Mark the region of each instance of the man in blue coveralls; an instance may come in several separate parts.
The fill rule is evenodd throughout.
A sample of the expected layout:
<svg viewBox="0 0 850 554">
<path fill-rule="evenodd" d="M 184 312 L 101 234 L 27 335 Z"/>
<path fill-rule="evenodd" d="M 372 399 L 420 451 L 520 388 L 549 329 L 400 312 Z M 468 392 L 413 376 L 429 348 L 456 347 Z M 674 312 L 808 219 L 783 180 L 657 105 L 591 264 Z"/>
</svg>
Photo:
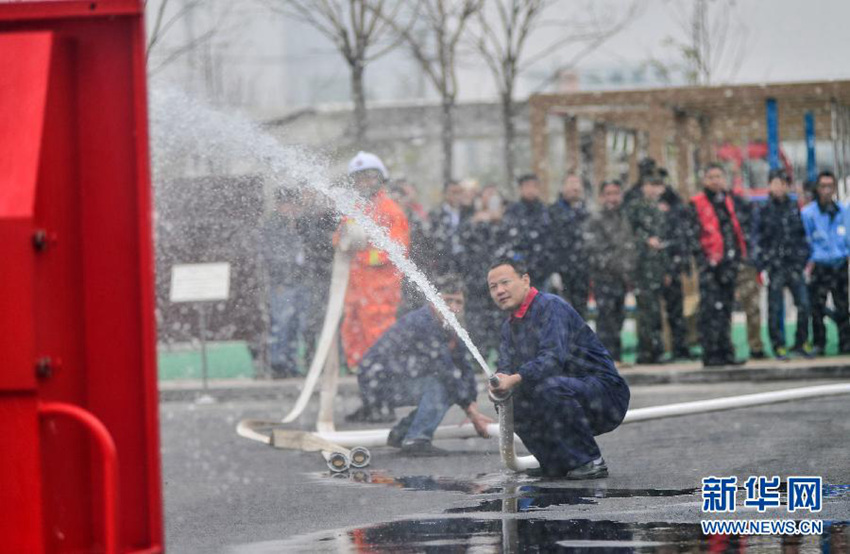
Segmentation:
<svg viewBox="0 0 850 554">
<path fill-rule="evenodd" d="M 492 420 L 477 410 L 477 391 L 474 371 L 469 362 L 466 348 L 453 331 L 432 306 L 426 305 L 405 315 L 386 331 L 368 351 L 359 365 L 358 381 L 365 405 L 373 409 L 391 409 L 402 406 L 418 406 L 412 412 L 396 424 L 389 433 L 388 444 L 414 456 L 439 454 L 445 452 L 433 446 L 431 442 L 434 432 L 451 406 L 457 403 L 464 411 L 480 436 L 488 437 L 487 426 Z M 465 303 L 463 279 L 456 275 L 446 275 L 436 279 L 435 285 L 449 309 L 461 320 Z"/>
<path fill-rule="evenodd" d="M 629 405 L 630 393 L 628 385 L 618 373 L 611 357 L 596 335 L 574 309 L 560 297 L 540 292 L 532 286 L 526 269 L 521 261 L 502 259 L 492 265 L 488 275 L 488 284 L 491 296 L 501 310 L 510 313 L 509 319 L 503 324 L 498 369 L 499 385 L 490 390 L 499 397 L 513 391 L 515 430 L 525 445 L 540 463 L 539 474 L 546 477 L 573 479 L 593 479 L 607 477 L 608 471 L 594 436 L 612 431 L 623 421 Z"/>
</svg>

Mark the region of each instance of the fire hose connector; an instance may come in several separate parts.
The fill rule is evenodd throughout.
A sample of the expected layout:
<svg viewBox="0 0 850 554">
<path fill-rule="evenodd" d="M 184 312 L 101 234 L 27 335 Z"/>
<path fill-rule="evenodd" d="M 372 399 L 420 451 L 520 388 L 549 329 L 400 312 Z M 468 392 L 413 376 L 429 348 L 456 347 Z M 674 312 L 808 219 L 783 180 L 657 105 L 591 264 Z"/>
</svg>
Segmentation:
<svg viewBox="0 0 850 554">
<path fill-rule="evenodd" d="M 369 450 L 361 446 L 356 446 L 350 450 L 350 464 L 352 468 L 356 468 L 358 469 L 366 467 L 370 464 L 371 456 Z"/>
<path fill-rule="evenodd" d="M 338 452 L 331 452 L 327 458 L 327 465 L 332 473 L 340 473 L 348 471 L 351 464 L 349 458 L 344 453 Z"/>
</svg>

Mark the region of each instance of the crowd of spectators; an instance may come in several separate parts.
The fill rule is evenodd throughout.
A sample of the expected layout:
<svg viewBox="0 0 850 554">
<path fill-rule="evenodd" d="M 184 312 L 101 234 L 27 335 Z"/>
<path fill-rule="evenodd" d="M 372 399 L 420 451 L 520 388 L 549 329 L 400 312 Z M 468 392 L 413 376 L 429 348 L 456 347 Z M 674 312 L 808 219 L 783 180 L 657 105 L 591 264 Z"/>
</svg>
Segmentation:
<svg viewBox="0 0 850 554">
<path fill-rule="evenodd" d="M 465 325 L 478 347 L 486 353 L 498 347 L 499 325 L 504 316 L 492 303 L 484 279 L 491 261 L 502 256 L 522 260 L 528 267 L 532 285 L 562 295 L 585 320 L 590 316 L 589 306 L 595 306 L 596 333 L 619 364 L 623 362 L 621 334 L 626 314 L 626 297 L 631 290 L 636 302 L 637 362 L 646 365 L 701 356 L 705 366 L 740 364 L 747 360 L 736 357 L 731 338 L 732 314 L 737 302 L 747 318 L 746 332 L 750 358 L 765 358 L 770 350 L 777 359 L 823 355 L 826 344 L 825 315 L 836 321 L 840 352 L 850 352 L 850 322 L 848 318 L 848 212 L 836 199 L 836 178 L 831 172 L 822 172 L 815 183 L 813 200 L 795 191 L 784 170 L 770 172 L 767 198 L 755 202 L 732 187 L 723 165 L 705 166 L 700 175 L 701 191 L 691 198 L 681 198 L 665 170 L 648 158 L 640 163 L 638 181 L 629 187 L 613 179 L 590 188 L 578 174 L 568 173 L 561 181 L 556 200 L 551 204 L 544 203 L 541 181 L 531 173 L 517 179 L 517 201 L 506 203 L 499 188 L 452 181 L 445 183 L 440 203 L 428 212 L 418 201 L 415 187 L 404 181 L 386 182 L 386 191 L 407 216 L 410 242 L 409 257 L 428 275 L 458 274 L 464 277 L 467 292 Z M 321 294 L 284 293 L 281 287 L 272 319 L 290 327 L 291 305 L 312 302 L 311 311 L 320 311 Z M 321 260 L 330 260 L 326 246 L 313 230 L 302 252 L 289 252 L 301 244 L 294 236 L 287 240 L 287 250 L 271 257 L 309 264 L 310 250 L 318 250 Z M 399 315 L 420 307 L 424 300 L 411 284 L 404 283 Z M 785 341 L 785 289 L 796 307 L 797 323 L 793 341 Z M 767 287 L 769 344 L 762 345 L 761 287 Z M 699 300 L 693 326 L 685 313 L 686 297 L 694 297 L 698 286 Z M 297 235 L 298 223 L 284 224 L 286 210 L 275 215 L 276 226 Z M 293 366 L 285 355 L 278 356 L 279 371 Z M 589 189 L 598 194 L 592 210 L 585 196 Z M 303 277 L 288 275 L 285 282 L 305 284 Z M 827 296 L 832 295 L 834 310 L 827 310 Z M 323 226 L 326 239 L 333 232 L 327 224 Z M 665 321 L 670 339 L 664 340 Z"/>
</svg>

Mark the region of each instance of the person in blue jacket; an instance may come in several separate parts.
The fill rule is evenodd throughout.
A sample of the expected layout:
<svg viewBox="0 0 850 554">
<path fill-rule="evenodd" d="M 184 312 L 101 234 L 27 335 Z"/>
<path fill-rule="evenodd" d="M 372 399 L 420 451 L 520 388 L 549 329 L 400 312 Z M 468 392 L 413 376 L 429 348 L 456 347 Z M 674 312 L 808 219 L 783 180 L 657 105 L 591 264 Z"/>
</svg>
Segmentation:
<svg viewBox="0 0 850 554">
<path fill-rule="evenodd" d="M 499 385 L 490 387 L 493 393 L 500 396 L 512 392 L 514 399 L 515 430 L 525 445 L 540 463 L 539 475 L 571 479 L 593 479 L 607 477 L 608 470 L 594 437 L 615 430 L 624 419 L 629 404 L 630 392 L 627 383 L 619 374 L 609 353 L 589 326 L 569 304 L 558 296 L 540 292 L 531 285 L 527 270 L 521 261 L 502 259 L 492 265 L 487 278 L 491 296 L 500 309 L 510 314 L 502 329 L 498 371 Z"/>
<path fill-rule="evenodd" d="M 404 406 L 417 406 L 414 410 L 394 426 L 389 433 L 388 445 L 397 448 L 410 455 L 430 455 L 444 452 L 431 444 L 434 432 L 452 405 L 456 404 L 464 410 L 480 436 L 488 437 L 487 426 L 492 420 L 478 411 L 476 379 L 465 346 L 433 307 L 429 304 L 405 315 L 389 328 L 367 352 L 359 365 L 358 381 L 364 404 L 369 410 L 388 409 Z M 464 282 L 460 276 L 451 274 L 437 277 L 435 285 L 451 311 L 462 321 L 465 301 Z"/>
<path fill-rule="evenodd" d="M 838 329 L 840 353 L 850 353 L 850 321 L 848 314 L 848 246 L 846 211 L 834 198 L 836 191 L 836 178 L 830 171 L 823 171 L 818 176 L 816 183 L 816 199 L 802 209 L 801 216 L 811 251 L 806 271 L 810 276 L 810 291 L 814 350 L 816 354 L 823 354 L 826 342 L 826 334 L 823 319 L 826 314 L 827 297 L 831 293 L 835 307 L 834 318 Z"/>
</svg>

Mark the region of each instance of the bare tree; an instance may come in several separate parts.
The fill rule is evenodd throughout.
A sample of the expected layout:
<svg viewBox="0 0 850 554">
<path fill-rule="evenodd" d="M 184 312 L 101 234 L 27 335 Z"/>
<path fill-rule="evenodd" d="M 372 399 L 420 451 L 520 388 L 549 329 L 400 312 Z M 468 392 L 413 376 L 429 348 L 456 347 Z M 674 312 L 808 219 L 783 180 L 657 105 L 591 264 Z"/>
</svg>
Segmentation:
<svg viewBox="0 0 850 554">
<path fill-rule="evenodd" d="M 376 11 L 379 17 L 385 21 L 409 47 L 411 54 L 431 83 L 441 96 L 442 112 L 442 126 L 441 139 L 443 154 L 443 177 L 445 181 L 451 180 L 453 175 L 454 110 L 458 93 L 457 60 L 464 32 L 471 19 L 481 8 L 486 0 L 420 0 L 416 25 L 403 28 L 382 12 Z"/>
<path fill-rule="evenodd" d="M 483 9 L 478 11 L 472 33 L 475 47 L 484 59 L 495 80 L 501 101 L 504 130 L 504 160 L 506 175 L 509 181 L 515 177 L 515 127 L 516 103 L 514 98 L 518 78 L 521 73 L 536 63 L 567 45 L 581 45 L 580 49 L 559 72 L 574 66 L 579 60 L 593 51 L 618 32 L 634 19 L 638 8 L 637 2 L 631 2 L 621 16 L 613 16 L 609 13 L 600 13 L 597 2 L 585 2 L 572 11 L 569 18 L 559 19 L 552 16 L 554 12 L 564 13 L 564 6 L 560 0 L 489 0 Z M 529 39 L 545 26 L 558 28 L 557 38 L 533 52 L 527 52 Z"/>
<path fill-rule="evenodd" d="M 394 31 L 395 26 L 403 30 L 416 15 L 415 3 L 398 0 L 264 0 L 265 5 L 278 12 L 309 25 L 331 41 L 349 66 L 354 113 L 355 138 L 358 144 L 365 145 L 367 138 L 367 119 L 364 75 L 367 64 L 384 55 L 399 45 L 401 41 L 399 34 Z"/>
<path fill-rule="evenodd" d="M 734 78 L 738 71 L 745 55 L 748 36 L 748 31 L 745 25 L 740 22 L 736 0 L 693 0 L 691 8 L 683 7 L 682 3 L 666 0 L 669 11 L 678 25 L 684 38 L 667 37 L 665 43 L 676 49 L 682 61 L 671 69 L 682 71 L 688 84 L 708 86 L 717 82 Z M 655 66 L 660 62 L 653 60 Z"/>
<path fill-rule="evenodd" d="M 194 55 L 203 49 L 209 49 L 214 38 L 224 35 L 241 25 L 241 20 L 231 17 L 235 2 L 227 2 L 222 10 L 211 9 L 212 4 L 203 0 L 185 0 L 176 3 L 169 0 L 161 0 L 157 6 L 153 19 L 148 21 L 148 33 L 146 57 L 149 74 L 153 75 L 161 71 L 174 62 L 187 55 L 191 58 L 190 65 L 195 66 Z M 151 54 L 164 48 L 165 38 L 179 23 L 183 28 L 180 41 L 163 52 L 153 60 Z M 197 13 L 202 10 L 203 20 L 200 30 L 195 28 L 198 22 Z M 152 2 L 145 0 L 146 10 Z"/>
</svg>

